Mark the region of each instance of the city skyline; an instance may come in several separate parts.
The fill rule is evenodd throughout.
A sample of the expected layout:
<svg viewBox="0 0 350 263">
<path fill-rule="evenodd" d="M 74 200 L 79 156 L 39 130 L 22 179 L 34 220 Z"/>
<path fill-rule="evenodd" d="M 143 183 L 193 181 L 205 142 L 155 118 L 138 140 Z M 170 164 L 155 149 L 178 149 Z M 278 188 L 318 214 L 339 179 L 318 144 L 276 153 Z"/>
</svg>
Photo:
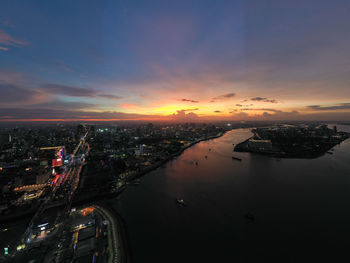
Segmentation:
<svg viewBox="0 0 350 263">
<path fill-rule="evenodd" d="M 349 19 L 350 3 L 343 1 L 289 1 L 285 2 L 273 1 L 176 1 L 171 3 L 162 1 L 68 2 L 46 2 L 5 1 L 0 7 L 0 87 L 1 93 L 0 122 L 19 121 L 34 121 L 145 120 L 149 121 L 282 120 L 350 120 L 350 69 L 349 58 L 350 52 Z"/>
</svg>

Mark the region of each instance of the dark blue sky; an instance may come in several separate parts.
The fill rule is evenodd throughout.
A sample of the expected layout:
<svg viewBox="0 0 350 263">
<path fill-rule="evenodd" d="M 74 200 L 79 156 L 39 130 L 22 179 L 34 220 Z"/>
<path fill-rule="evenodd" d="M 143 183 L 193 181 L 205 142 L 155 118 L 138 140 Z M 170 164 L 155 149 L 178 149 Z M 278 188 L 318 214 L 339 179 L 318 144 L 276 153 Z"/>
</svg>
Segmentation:
<svg viewBox="0 0 350 263">
<path fill-rule="evenodd" d="M 0 15 L 0 88 L 2 92 L 0 119 L 100 119 L 171 118 L 186 119 L 186 117 L 208 119 L 267 119 L 349 119 L 350 101 L 350 1 L 267 1 L 259 0 L 204 1 L 19 1 L 10 0 L 1 2 Z"/>
</svg>

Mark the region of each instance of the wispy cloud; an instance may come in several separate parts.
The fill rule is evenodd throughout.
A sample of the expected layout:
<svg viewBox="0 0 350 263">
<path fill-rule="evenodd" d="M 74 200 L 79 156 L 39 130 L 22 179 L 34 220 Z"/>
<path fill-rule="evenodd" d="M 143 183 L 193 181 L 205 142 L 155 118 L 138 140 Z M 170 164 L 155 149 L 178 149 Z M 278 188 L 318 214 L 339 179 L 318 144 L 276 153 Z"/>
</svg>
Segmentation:
<svg viewBox="0 0 350 263">
<path fill-rule="evenodd" d="M 103 98 L 117 100 L 124 98 L 121 96 L 120 96 L 109 94 L 99 94 L 96 96 Z"/>
<path fill-rule="evenodd" d="M 295 115 L 299 114 L 299 112 L 294 110 L 292 111 L 285 111 L 277 109 L 271 108 L 242 108 L 241 111 L 263 111 L 263 115 L 268 116 L 274 115 L 275 116 L 284 116 Z"/>
<path fill-rule="evenodd" d="M 270 103 L 277 103 L 278 101 L 274 99 L 270 99 L 262 97 L 255 97 L 250 99 L 253 101 L 258 101 Z"/>
<path fill-rule="evenodd" d="M 183 109 L 180 111 L 187 112 L 196 111 L 200 109 L 198 108 L 191 108 L 189 109 Z"/>
<path fill-rule="evenodd" d="M 342 110 L 346 110 L 350 109 L 350 103 L 342 103 L 330 106 L 329 106 L 311 105 L 307 107 L 313 110 L 322 111 L 333 111 Z"/>
<path fill-rule="evenodd" d="M 212 101 L 221 100 L 226 100 L 232 98 L 237 94 L 234 93 L 229 93 L 221 95 L 220 95 L 213 98 L 212 97 Z"/>
<path fill-rule="evenodd" d="M 93 97 L 96 93 L 97 92 L 93 90 L 88 88 L 84 88 L 72 86 L 57 84 L 46 84 L 42 85 L 42 87 L 45 92 L 46 92 L 54 94 L 70 96 L 77 97 Z"/>
<path fill-rule="evenodd" d="M 0 46 L 0 50 L 7 51 L 9 49 L 6 47 Z"/>
<path fill-rule="evenodd" d="M 66 85 L 56 84 L 45 84 L 43 85 L 42 86 L 42 90 L 48 93 L 52 94 L 68 96 L 75 97 L 98 97 L 108 99 L 114 99 L 112 100 L 120 99 L 123 97 L 111 94 L 107 94 L 103 93 L 101 94 L 96 90 L 88 88 L 84 88 L 80 87 Z"/>
<path fill-rule="evenodd" d="M 36 90 L 24 88 L 18 85 L 3 83 L 0 82 L 0 89 L 3 96 L 0 96 L 0 103 L 5 105 L 10 104 L 16 105 L 21 104 L 31 104 L 35 103 L 40 102 L 45 98 L 45 95 L 40 92 Z"/>
<path fill-rule="evenodd" d="M 28 42 L 27 42 L 23 40 L 18 39 L 12 36 L 6 32 L 4 30 L 0 29 L 0 44 L 6 45 L 9 46 L 19 47 L 21 46 L 28 45 Z"/>
<path fill-rule="evenodd" d="M 68 65 L 62 60 L 56 60 L 55 63 L 57 64 L 58 68 L 64 71 L 70 72 L 74 72 L 75 71 L 72 67 Z"/>
<path fill-rule="evenodd" d="M 179 99 L 179 101 L 186 102 L 197 103 L 200 101 L 189 99 Z"/>
</svg>

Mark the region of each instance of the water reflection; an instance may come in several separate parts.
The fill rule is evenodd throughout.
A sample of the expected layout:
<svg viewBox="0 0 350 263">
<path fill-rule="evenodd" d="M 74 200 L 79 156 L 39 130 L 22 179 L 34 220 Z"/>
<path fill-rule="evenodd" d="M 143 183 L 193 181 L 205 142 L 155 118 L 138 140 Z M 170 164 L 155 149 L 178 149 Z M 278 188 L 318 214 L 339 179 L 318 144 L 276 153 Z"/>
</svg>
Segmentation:
<svg viewBox="0 0 350 263">
<path fill-rule="evenodd" d="M 218 139 L 200 143 L 188 149 L 174 161 L 142 178 L 141 186 L 129 188 L 118 200 L 108 201 L 124 218 L 127 224 L 134 262 L 224 262 L 236 260 L 238 262 L 311 262 L 349 258 L 347 251 L 347 237 L 350 233 L 350 210 L 346 208 L 350 199 L 350 139 L 335 147 L 334 155 L 325 155 L 316 159 L 307 160 L 297 159 L 280 159 L 246 153 L 235 153 L 243 162 L 231 160 L 234 145 L 252 136 L 248 129 L 233 130 Z M 179 209 L 174 199 L 183 198 L 189 206 Z M 255 218 L 254 222 L 246 222 L 246 213 L 252 213 Z M 350 125 L 337 128 L 350 131 Z"/>
</svg>

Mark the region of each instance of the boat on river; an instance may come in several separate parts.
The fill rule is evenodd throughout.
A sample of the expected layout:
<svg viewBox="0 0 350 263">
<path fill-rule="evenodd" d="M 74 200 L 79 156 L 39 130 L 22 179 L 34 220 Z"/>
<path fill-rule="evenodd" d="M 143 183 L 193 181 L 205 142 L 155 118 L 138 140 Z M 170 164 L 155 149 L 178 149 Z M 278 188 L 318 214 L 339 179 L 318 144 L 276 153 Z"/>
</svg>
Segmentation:
<svg viewBox="0 0 350 263">
<path fill-rule="evenodd" d="M 242 159 L 234 156 L 232 156 L 232 160 L 242 161 Z"/>
<path fill-rule="evenodd" d="M 187 205 L 183 199 L 176 199 L 176 203 L 181 207 L 183 207 L 187 206 Z"/>
</svg>

